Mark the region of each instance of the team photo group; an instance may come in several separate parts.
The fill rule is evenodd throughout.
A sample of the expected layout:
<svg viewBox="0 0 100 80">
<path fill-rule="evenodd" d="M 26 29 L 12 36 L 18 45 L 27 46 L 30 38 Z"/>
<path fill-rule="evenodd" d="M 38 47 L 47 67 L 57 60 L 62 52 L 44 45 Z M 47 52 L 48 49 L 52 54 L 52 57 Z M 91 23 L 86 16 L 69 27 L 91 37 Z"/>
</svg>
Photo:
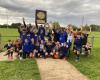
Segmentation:
<svg viewBox="0 0 100 80">
<path fill-rule="evenodd" d="M 85 31 L 84 34 L 81 30 L 81 29 L 77 31 L 73 31 L 73 29 L 71 25 L 70 25 L 66 28 L 53 29 L 49 30 L 49 32 L 46 31 L 48 30 L 46 30 L 44 25 L 39 25 L 37 31 L 37 33 L 32 32 L 30 26 L 32 25 L 28 26 L 24 25 L 26 26 L 20 26 L 18 29 L 18 31 L 20 35 L 20 37 L 14 41 L 10 40 L 8 40 L 8 43 L 3 47 L 6 48 L 7 48 L 7 53 L 5 54 L 9 56 L 7 57 L 11 59 L 13 58 L 13 53 L 15 52 L 17 53 L 16 57 L 19 59 L 34 58 L 44 58 L 44 59 L 48 58 L 61 59 L 65 59 L 65 60 L 69 58 L 70 53 L 74 53 L 75 55 L 75 60 L 78 61 L 79 61 L 80 57 L 80 54 L 84 52 L 84 55 L 88 56 L 91 52 L 91 45 L 88 41 L 88 35 Z"/>
</svg>

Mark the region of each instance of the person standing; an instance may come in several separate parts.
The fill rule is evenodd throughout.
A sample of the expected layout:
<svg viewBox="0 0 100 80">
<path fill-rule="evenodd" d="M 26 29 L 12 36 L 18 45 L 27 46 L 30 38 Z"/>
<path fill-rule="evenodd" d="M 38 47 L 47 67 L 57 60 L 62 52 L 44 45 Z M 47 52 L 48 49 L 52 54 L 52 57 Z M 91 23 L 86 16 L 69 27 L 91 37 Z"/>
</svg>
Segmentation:
<svg viewBox="0 0 100 80">
<path fill-rule="evenodd" d="M 45 35 L 45 29 L 41 24 L 38 31 L 38 32 L 39 39 L 42 40 L 46 40 L 44 39 Z"/>
<path fill-rule="evenodd" d="M 82 48 L 82 40 L 81 33 L 78 33 L 76 38 L 75 39 L 74 43 L 75 47 L 74 51 L 76 55 L 76 61 L 79 61 L 80 57 L 80 53 Z"/>
</svg>

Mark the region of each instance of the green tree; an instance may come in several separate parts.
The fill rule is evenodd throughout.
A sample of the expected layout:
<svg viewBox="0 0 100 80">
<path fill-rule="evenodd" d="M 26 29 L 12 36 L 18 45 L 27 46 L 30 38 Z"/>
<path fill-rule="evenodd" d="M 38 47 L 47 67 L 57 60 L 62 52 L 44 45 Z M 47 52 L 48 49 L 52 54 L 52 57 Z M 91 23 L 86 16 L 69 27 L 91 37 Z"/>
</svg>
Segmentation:
<svg viewBox="0 0 100 80">
<path fill-rule="evenodd" d="M 100 31 L 100 25 L 91 24 L 90 26 L 93 32 L 94 31 Z"/>
<path fill-rule="evenodd" d="M 53 22 L 52 24 L 54 29 L 60 28 L 60 26 L 59 22 Z"/>
</svg>

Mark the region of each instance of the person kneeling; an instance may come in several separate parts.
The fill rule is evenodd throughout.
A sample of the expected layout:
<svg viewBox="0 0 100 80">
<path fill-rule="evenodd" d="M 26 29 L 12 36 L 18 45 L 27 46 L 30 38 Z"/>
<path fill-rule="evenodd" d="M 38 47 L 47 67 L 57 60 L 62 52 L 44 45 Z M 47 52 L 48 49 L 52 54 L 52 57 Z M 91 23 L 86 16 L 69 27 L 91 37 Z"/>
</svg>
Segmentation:
<svg viewBox="0 0 100 80">
<path fill-rule="evenodd" d="M 59 42 L 57 42 L 51 54 L 51 56 L 55 59 L 59 59 L 59 52 L 60 46 Z"/>
<path fill-rule="evenodd" d="M 39 46 L 39 53 L 38 53 L 40 57 L 44 58 L 45 60 L 46 56 L 45 52 L 46 54 L 45 45 L 42 39 L 41 42 Z"/>
<path fill-rule="evenodd" d="M 3 47 L 6 48 L 7 48 L 7 53 L 4 55 L 8 55 L 8 59 L 13 59 L 13 45 L 11 40 L 8 40 L 8 43 Z"/>
<path fill-rule="evenodd" d="M 88 43 L 84 46 L 83 47 L 85 50 L 85 55 L 87 56 L 91 54 L 91 48 L 92 48 L 89 42 L 86 42 Z"/>
<path fill-rule="evenodd" d="M 60 48 L 60 54 L 59 55 L 60 59 L 65 59 L 66 61 L 67 57 L 68 49 L 68 44 L 67 46 L 65 42 L 64 45 L 63 44 Z"/>
</svg>

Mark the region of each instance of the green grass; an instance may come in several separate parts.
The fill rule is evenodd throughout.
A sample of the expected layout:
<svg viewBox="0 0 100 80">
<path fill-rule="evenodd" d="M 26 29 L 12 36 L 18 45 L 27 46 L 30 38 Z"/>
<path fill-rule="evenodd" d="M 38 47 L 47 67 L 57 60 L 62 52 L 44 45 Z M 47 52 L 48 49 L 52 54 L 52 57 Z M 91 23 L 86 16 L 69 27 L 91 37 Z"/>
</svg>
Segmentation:
<svg viewBox="0 0 100 80">
<path fill-rule="evenodd" d="M 19 37 L 19 34 L 17 30 L 18 29 L 11 29 L 7 28 L 9 29 L 4 28 L 0 28 L 0 33 L 2 37 L 1 39 L 2 41 L 6 41 L 10 39 L 13 40 L 17 38 L 18 35 Z"/>
<path fill-rule="evenodd" d="M 18 35 L 18 30 L 16 29 L 4 28 L 0 28 L 0 32 L 2 36 L 18 36 L 19 34 Z"/>
<path fill-rule="evenodd" d="M 0 33 L 2 37 L 0 37 L 1 45 L 0 47 L 4 47 L 2 46 L 7 43 L 8 40 L 14 40 L 19 37 L 16 36 L 19 36 L 18 30 L 16 29 L 3 28 L 0 28 Z"/>
<path fill-rule="evenodd" d="M 94 41 L 94 46 L 92 51 L 92 55 L 88 57 L 82 56 L 81 57 L 80 61 L 79 62 L 75 62 L 75 57 L 72 53 L 70 56 L 69 62 L 73 64 L 78 70 L 90 78 L 90 80 L 100 80 L 100 38 L 95 38 Z M 100 32 L 93 32 L 90 36 L 100 37 Z"/>
<path fill-rule="evenodd" d="M 38 67 L 35 60 L 30 60 L 26 59 L 28 60 L 24 60 L 20 61 L 18 60 L 11 62 L 8 61 L 4 62 L 0 62 L 0 80 L 41 80 L 40 77 L 40 76 L 39 72 Z M 2 45 L 2 48 L 4 44 L 10 39 L 10 40 L 14 40 L 18 37 L 13 37 L 15 36 L 19 36 L 17 29 L 12 29 L 0 28 L 0 34 L 2 35 L 1 40 L 0 48 Z"/>
<path fill-rule="evenodd" d="M 36 61 L 34 60 L 30 60 L 26 59 L 28 60 L 24 60 L 20 61 L 18 60 L 11 62 L 8 61 L 4 62 L 0 62 L 0 80 L 41 80 L 40 77 L 40 76 L 37 65 L 36 66 Z"/>
<path fill-rule="evenodd" d="M 38 72 L 37 66 L 35 62 L 36 61 L 26 60 L 25 61 L 21 61 L 7 62 L 0 62 L 0 80 L 31 80 L 32 77 L 32 80 L 40 80 L 40 76 Z M 90 79 L 91 80 L 100 80 L 100 38 L 95 38 L 94 41 L 94 46 L 92 51 L 92 55 L 89 57 L 81 56 L 81 60 L 79 62 L 75 62 L 75 57 L 72 53 L 70 56 L 69 62 L 73 64 L 77 69 L 85 75 L 89 77 Z M 19 35 L 17 31 L 17 29 L 0 29 L 0 34 L 1 32 L 2 36 L 17 36 Z M 15 37 L 2 37 L 1 40 L 2 44 L 0 45 L 4 45 L 9 39 L 14 40 L 17 38 Z M 100 37 L 100 32 L 92 32 L 92 35 L 91 33 L 90 37 L 92 36 L 96 37 Z M 88 40 L 91 41 L 91 39 Z"/>
</svg>

